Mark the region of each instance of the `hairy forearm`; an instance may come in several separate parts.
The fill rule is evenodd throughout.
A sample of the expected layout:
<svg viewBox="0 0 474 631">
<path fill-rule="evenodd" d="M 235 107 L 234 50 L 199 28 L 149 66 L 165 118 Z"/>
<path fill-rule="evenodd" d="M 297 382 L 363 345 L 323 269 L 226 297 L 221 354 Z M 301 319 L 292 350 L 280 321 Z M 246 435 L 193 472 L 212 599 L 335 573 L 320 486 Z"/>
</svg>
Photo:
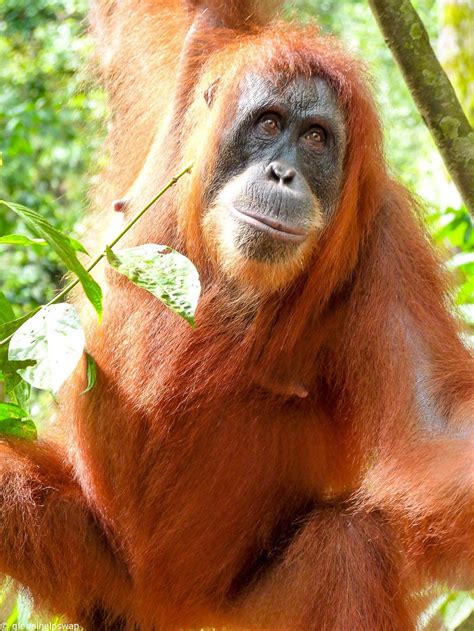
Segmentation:
<svg viewBox="0 0 474 631">
<path fill-rule="evenodd" d="M 80 489 L 74 480 L 70 469 L 61 456 L 59 449 L 47 443 L 0 442 L 0 574 L 7 574 L 33 590 L 39 601 L 54 607 L 60 612 L 76 616 L 89 609 L 113 583 L 126 593 L 124 575 L 97 518 L 92 514 Z"/>
</svg>

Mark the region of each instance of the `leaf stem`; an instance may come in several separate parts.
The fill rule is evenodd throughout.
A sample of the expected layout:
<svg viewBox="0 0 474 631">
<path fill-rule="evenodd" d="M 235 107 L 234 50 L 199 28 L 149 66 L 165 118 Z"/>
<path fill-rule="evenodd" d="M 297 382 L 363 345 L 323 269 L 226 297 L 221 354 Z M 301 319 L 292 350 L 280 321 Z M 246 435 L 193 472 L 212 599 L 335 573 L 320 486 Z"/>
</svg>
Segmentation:
<svg viewBox="0 0 474 631">
<path fill-rule="evenodd" d="M 115 246 L 125 235 L 158 200 L 173 186 L 177 183 L 180 178 L 191 171 L 193 165 L 190 163 L 176 175 L 170 179 L 168 183 L 147 203 L 145 207 L 138 212 L 128 223 L 124 228 L 113 240 L 110 244 L 106 245 L 104 249 L 85 270 L 89 272 L 96 267 L 99 262 L 106 256 L 106 249 Z M 63 298 L 74 288 L 79 284 L 80 280 L 77 278 L 72 281 L 51 300 L 45 305 L 37 307 L 27 314 L 29 318 L 45 307 L 50 306 L 58 302 Z M 6 344 L 12 338 L 13 334 L 0 341 L 0 346 Z"/>
</svg>

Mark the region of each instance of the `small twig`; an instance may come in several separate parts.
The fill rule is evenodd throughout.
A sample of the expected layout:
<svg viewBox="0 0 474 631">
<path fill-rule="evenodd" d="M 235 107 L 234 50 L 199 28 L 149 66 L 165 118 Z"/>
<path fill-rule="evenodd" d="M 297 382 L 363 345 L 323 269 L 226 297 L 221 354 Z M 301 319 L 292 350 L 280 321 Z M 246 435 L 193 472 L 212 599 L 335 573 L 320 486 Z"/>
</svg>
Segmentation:
<svg viewBox="0 0 474 631">
<path fill-rule="evenodd" d="M 180 178 L 191 171 L 193 165 L 189 164 L 184 169 L 171 179 L 143 209 L 138 212 L 136 216 L 131 219 L 120 233 L 113 239 L 86 269 L 87 272 L 91 272 L 106 255 L 106 249 L 115 246 L 124 236 L 141 218 L 155 203 L 159 199 L 173 186 L 177 183 Z M 80 280 L 77 278 L 72 281 L 51 300 L 45 305 L 37 307 L 26 315 L 30 318 L 43 308 L 50 306 L 58 302 L 62 299 L 74 288 L 79 284 Z M 13 334 L 0 341 L 0 346 L 7 343 L 12 338 Z"/>
</svg>

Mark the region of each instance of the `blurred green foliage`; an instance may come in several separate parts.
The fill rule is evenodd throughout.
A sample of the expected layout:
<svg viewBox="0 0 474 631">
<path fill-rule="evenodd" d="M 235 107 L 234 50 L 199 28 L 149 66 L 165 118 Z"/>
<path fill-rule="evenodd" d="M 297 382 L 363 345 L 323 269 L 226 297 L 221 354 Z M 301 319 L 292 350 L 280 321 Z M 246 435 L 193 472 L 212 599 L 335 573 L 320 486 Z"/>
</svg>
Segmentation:
<svg viewBox="0 0 474 631">
<path fill-rule="evenodd" d="M 90 47 L 86 32 L 86 0 L 0 0 L 0 130 L 0 149 L 3 154 L 3 166 L 0 170 L 0 197 L 36 209 L 61 230 L 80 237 L 83 229 L 80 219 L 88 205 L 87 195 L 91 176 L 96 170 L 103 138 L 104 96 L 90 81 L 87 63 Z M 340 35 L 344 42 L 365 61 L 372 76 L 385 127 L 387 155 L 394 172 L 428 204 L 434 230 L 452 220 L 457 221 L 461 206 L 459 195 L 447 176 L 440 157 L 386 46 L 365 0 L 298 0 L 288 3 L 288 13 L 307 20 L 314 19 L 317 6 L 317 16 L 323 30 Z M 55 254 L 40 248 L 17 248 L 3 245 L 1 251 L 0 286 L 8 299 L 18 306 L 18 314 L 50 299 L 64 271 Z M 417 0 L 415 4 L 435 43 L 440 40 L 458 42 L 469 29 L 472 12 L 465 0 Z M 463 53 L 449 57 L 449 70 L 462 98 L 473 94 L 465 70 L 467 65 L 466 52 L 458 46 Z M 0 235 L 15 232 L 24 233 L 26 228 L 13 214 L 0 209 Z M 447 245 L 472 251 L 472 240 L 460 243 L 458 237 L 451 242 L 449 230 L 444 229 L 443 239 Z M 446 216 L 445 208 L 454 208 L 456 212 Z M 449 48 L 443 44 L 445 54 Z"/>
<path fill-rule="evenodd" d="M 471 0 L 442 0 L 441 5 L 443 29 L 440 35 L 439 44 L 440 55 L 444 66 L 450 74 L 453 83 L 463 104 L 470 121 L 474 123 L 474 6 Z"/>
<path fill-rule="evenodd" d="M 82 0 L 0 0 L 0 147 L 4 164 L 0 171 L 0 198 L 17 202 L 36 210 L 69 235 L 79 231 L 78 221 L 87 205 L 88 174 L 92 171 L 91 156 L 97 155 L 101 140 L 101 123 L 104 113 L 104 96 L 87 81 L 86 61 L 88 50 L 84 19 L 86 3 Z M 64 270 L 55 255 L 38 246 L 34 248 L 1 247 L 0 287 L 10 301 L 24 310 L 45 302 L 51 298 Z M 3 207 L 0 211 L 0 234 L 29 233 L 21 221 Z"/>
<path fill-rule="evenodd" d="M 88 205 L 87 194 L 93 175 L 98 171 L 105 115 L 103 94 L 89 79 L 87 60 L 90 50 L 85 24 L 86 0 L 0 0 L 0 150 L 4 159 L 0 171 L 0 198 L 23 204 L 39 212 L 64 233 L 81 238 L 84 229 L 80 221 Z M 422 197 L 426 205 L 428 224 L 435 239 L 449 250 L 449 267 L 456 271 L 459 282 L 457 301 L 467 321 L 474 325 L 474 235 L 473 224 L 447 174 L 440 157 L 377 27 L 366 0 L 296 0 L 288 4 L 287 13 L 308 20 L 317 16 L 323 30 L 340 35 L 346 45 L 365 61 L 372 77 L 385 129 L 387 157 L 394 172 L 410 189 Z M 474 91 L 472 49 L 474 6 L 470 0 L 413 0 L 468 114 L 474 118 Z M 65 269 L 52 250 L 38 245 L 26 248 L 0 244 L 0 288 L 15 306 L 17 316 L 52 298 Z M 5 622 L 1 612 L 9 611 L 8 624 L 31 619 L 31 603 L 22 591 L 19 598 L 0 590 L 0 622 Z M 35 236 L 19 217 L 0 207 L 0 235 L 19 233 Z M 459 600 L 465 609 L 470 596 L 455 595 L 444 603 L 444 624 L 450 629 L 447 616 L 459 620 L 459 606 L 454 616 L 451 609 Z"/>
</svg>

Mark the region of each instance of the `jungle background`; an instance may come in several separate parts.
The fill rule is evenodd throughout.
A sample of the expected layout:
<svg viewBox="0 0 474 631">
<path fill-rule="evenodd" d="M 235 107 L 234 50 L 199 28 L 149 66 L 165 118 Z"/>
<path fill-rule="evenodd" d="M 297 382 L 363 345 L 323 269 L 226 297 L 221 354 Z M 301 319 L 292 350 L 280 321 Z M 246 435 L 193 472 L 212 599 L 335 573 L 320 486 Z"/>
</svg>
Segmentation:
<svg viewBox="0 0 474 631">
<path fill-rule="evenodd" d="M 81 239 L 85 230 L 83 220 L 89 207 L 88 192 L 105 158 L 101 152 L 105 131 L 106 111 L 104 95 L 94 83 L 88 62 L 91 50 L 85 20 L 87 0 L 0 0 L 0 149 L 2 153 L 0 172 L 0 198 L 23 204 L 39 212 L 61 231 Z M 423 202 L 429 227 L 436 242 L 444 250 L 449 268 L 455 272 L 458 282 L 455 299 L 466 325 L 466 343 L 472 343 L 474 334 L 474 236 L 473 223 L 445 169 L 440 156 L 413 102 L 409 92 L 379 30 L 366 0 L 298 0 L 287 7 L 288 16 L 296 15 L 303 20 L 317 19 L 325 31 L 337 34 L 369 66 L 384 125 L 387 157 L 393 171 Z M 454 86 L 470 122 L 474 123 L 474 3 L 470 0 L 414 0 L 414 5 L 428 30 L 435 50 Z M 61 284 L 65 270 L 56 253 L 39 245 L 16 247 L 0 243 L 0 289 L 20 315 L 50 299 Z M 28 594 L 7 581 L 0 592 L 0 629 L 40 628 L 40 623 Z M 435 629 L 474 629 L 474 594 L 463 593 L 441 595 L 432 611 Z M 15 214 L 3 206 L 0 210 L 0 235 L 32 233 Z M 40 416 L 48 401 L 43 394 L 34 398 L 34 415 Z M 42 619 L 41 623 L 60 621 L 56 618 Z"/>
</svg>

